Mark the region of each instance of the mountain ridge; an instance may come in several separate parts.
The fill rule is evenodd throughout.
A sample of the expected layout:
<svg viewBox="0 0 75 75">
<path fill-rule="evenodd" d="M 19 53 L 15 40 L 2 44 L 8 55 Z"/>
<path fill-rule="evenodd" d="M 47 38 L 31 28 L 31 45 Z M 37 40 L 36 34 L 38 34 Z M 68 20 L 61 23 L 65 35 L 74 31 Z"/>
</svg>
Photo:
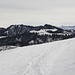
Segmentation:
<svg viewBox="0 0 75 75">
<path fill-rule="evenodd" d="M 1 33 L 0 40 L 0 46 L 6 46 L 10 45 L 15 46 L 26 46 L 31 45 L 40 44 L 48 42 L 56 41 L 66 39 L 75 37 L 75 32 L 66 30 L 63 29 L 52 25 L 46 24 L 43 26 L 32 26 L 26 25 L 20 24 L 22 25 L 12 25 L 8 27 L 3 29 L 1 27 L 0 35 Z"/>
</svg>

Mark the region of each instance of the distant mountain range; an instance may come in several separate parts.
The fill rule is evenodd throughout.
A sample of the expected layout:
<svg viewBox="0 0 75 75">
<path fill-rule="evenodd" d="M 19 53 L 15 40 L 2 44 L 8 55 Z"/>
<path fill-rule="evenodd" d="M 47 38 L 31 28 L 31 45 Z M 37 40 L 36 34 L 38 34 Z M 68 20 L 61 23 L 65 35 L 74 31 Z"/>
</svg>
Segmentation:
<svg viewBox="0 0 75 75">
<path fill-rule="evenodd" d="M 61 26 L 62 29 L 69 30 L 75 30 L 75 26 Z"/>
<path fill-rule="evenodd" d="M 41 30 L 46 30 L 47 28 L 47 32 L 50 31 L 48 32 L 55 33 L 62 33 L 63 31 L 63 29 L 50 25 L 46 24 L 43 26 L 38 26 L 34 27 L 34 26 L 20 25 L 12 25 L 5 29 L 6 28 L 0 28 L 0 36 L 14 36 L 19 35 L 25 33 L 31 32 L 34 31 L 35 32 L 36 31 L 37 32 Z M 55 29 L 56 29 L 56 30 L 55 31 Z"/>
<path fill-rule="evenodd" d="M 39 44 L 49 42 L 60 40 L 71 38 L 75 37 L 75 30 L 64 30 L 64 28 L 61 28 L 47 24 L 46 24 L 43 26 L 32 26 L 26 25 L 20 24 L 22 25 L 12 25 L 7 28 L 0 28 L 0 46 L 7 46 L 5 45 L 10 46 L 8 45 L 12 46 L 10 45 L 15 46 L 26 46 L 35 44 Z"/>
</svg>

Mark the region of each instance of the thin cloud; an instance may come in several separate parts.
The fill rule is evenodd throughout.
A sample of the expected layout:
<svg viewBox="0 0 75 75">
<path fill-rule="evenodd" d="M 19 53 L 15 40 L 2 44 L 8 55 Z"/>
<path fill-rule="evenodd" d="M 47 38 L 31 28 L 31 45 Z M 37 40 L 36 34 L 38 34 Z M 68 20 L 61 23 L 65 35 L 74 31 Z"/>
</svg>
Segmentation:
<svg viewBox="0 0 75 75">
<path fill-rule="evenodd" d="M 23 10 L 44 10 L 48 9 L 49 10 L 53 8 L 59 8 L 60 6 L 60 8 L 64 7 L 62 8 L 71 7 L 75 7 L 75 5 L 74 0 L 5 0 L 7 1 L 3 0 L 0 0 L 0 8 L 6 9 L 10 9 Z"/>
<path fill-rule="evenodd" d="M 74 2 L 75 0 L 5 0 L 7 1 L 3 0 L 0 0 L 0 26 L 5 26 L 10 24 L 19 23 L 33 24 L 37 24 L 50 23 L 56 25 L 60 23 L 60 24 L 63 23 L 68 22 L 66 23 L 71 22 L 69 23 L 73 22 L 74 24 L 75 20 L 74 22 L 75 18 L 75 4 Z"/>
</svg>

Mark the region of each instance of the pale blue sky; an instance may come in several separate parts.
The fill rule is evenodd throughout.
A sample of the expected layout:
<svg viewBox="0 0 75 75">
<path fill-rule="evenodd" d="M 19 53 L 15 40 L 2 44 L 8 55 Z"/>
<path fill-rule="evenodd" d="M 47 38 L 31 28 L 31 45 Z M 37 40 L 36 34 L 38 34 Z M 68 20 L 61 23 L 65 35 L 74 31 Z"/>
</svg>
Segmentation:
<svg viewBox="0 0 75 75">
<path fill-rule="evenodd" d="M 37 25 L 41 25 L 46 23 L 56 25 L 60 26 L 59 25 L 67 24 L 65 25 L 75 25 L 75 0 L 0 0 L 0 27 L 6 27 L 12 24 L 22 24 Z"/>
</svg>

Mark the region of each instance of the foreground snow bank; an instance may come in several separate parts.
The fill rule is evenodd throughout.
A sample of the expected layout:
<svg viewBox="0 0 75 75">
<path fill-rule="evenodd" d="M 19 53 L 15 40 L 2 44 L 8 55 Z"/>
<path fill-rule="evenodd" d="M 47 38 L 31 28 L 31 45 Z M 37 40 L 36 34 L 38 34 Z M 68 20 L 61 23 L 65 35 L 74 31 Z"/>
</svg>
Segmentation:
<svg viewBox="0 0 75 75">
<path fill-rule="evenodd" d="M 56 42 L 48 43 L 40 45 L 33 46 L 23 47 L 5 51 L 1 51 L 0 54 L 0 75 L 75 75 L 75 39 L 70 39 L 68 40 L 58 41 Z"/>
</svg>

